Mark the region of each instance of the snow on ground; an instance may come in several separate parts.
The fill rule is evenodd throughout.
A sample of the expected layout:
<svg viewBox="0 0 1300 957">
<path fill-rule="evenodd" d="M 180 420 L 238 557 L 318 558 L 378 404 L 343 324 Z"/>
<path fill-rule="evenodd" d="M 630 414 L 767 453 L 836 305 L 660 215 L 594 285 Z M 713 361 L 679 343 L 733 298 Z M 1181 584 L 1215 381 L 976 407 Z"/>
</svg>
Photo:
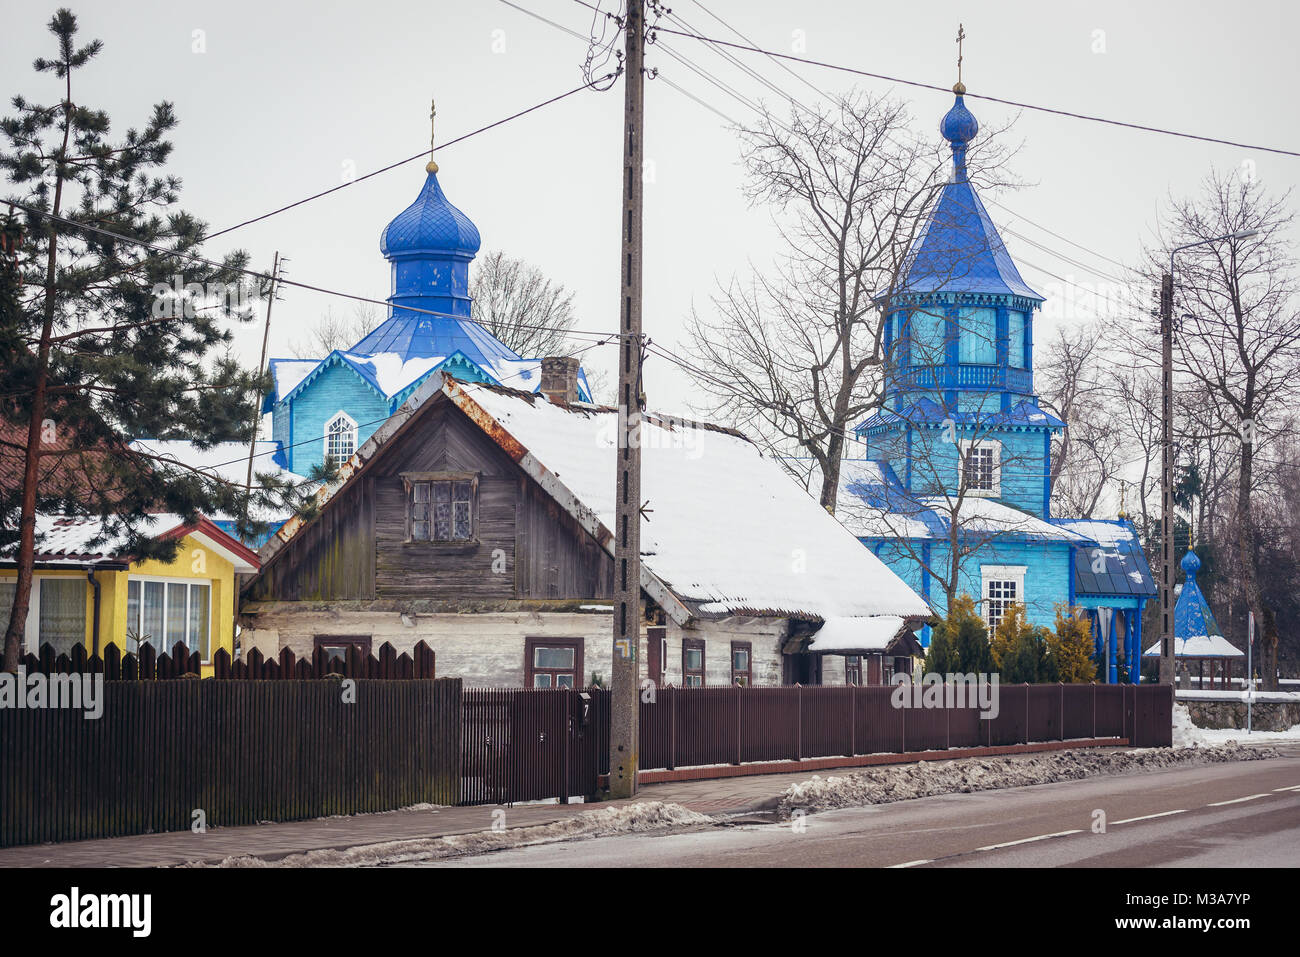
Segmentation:
<svg viewBox="0 0 1300 957">
<path fill-rule="evenodd" d="M 1230 743 L 1249 743 L 1253 744 L 1295 741 L 1300 741 L 1300 725 L 1296 725 L 1285 731 L 1252 731 L 1248 734 L 1245 729 L 1205 729 L 1194 726 L 1187 705 L 1175 704 L 1173 714 L 1173 742 L 1175 748 L 1213 747 Z"/>
<path fill-rule="evenodd" d="M 430 860 L 588 837 L 608 836 L 678 827 L 705 826 L 715 823 L 712 818 L 677 804 L 660 802 L 639 802 L 635 804 L 586 811 L 560 821 L 544 825 L 366 845 L 340 850 L 317 850 L 269 861 L 250 856 L 230 857 L 220 862 L 220 867 L 343 867 L 376 866 Z"/>
<path fill-rule="evenodd" d="M 1066 750 L 1000 757 L 963 759 L 947 762 L 884 766 L 838 776 L 814 777 L 809 781 L 791 786 L 780 798 L 779 809 L 782 816 L 841 808 L 874 805 L 950 793 L 961 793 L 1050 783 L 1105 774 L 1118 774 L 1182 765 L 1268 758 L 1269 751 L 1231 745 L 1207 748 Z"/>
</svg>

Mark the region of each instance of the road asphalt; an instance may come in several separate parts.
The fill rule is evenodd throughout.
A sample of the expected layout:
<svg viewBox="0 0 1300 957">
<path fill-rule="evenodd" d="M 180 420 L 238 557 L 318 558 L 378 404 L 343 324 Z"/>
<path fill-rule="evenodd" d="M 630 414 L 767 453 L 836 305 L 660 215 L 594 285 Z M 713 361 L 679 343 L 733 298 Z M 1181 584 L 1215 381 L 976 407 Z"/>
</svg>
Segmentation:
<svg viewBox="0 0 1300 957">
<path fill-rule="evenodd" d="M 1300 866 L 1300 752 L 1271 760 L 1188 767 L 1003 790 L 946 795 L 869 807 L 832 810 L 771 824 L 748 823 L 683 832 L 606 837 L 521 848 L 423 865 L 471 867 L 1027 867 L 1150 867 Z"/>
</svg>

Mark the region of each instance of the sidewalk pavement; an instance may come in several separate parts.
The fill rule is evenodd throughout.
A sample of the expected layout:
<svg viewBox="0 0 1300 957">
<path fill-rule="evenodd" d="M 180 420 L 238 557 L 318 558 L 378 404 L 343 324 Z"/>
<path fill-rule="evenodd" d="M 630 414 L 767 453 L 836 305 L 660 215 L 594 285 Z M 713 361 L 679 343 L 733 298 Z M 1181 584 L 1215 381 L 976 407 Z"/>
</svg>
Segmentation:
<svg viewBox="0 0 1300 957">
<path fill-rule="evenodd" d="M 158 867 L 194 862 L 216 863 L 229 856 L 253 855 L 267 860 L 316 849 L 339 849 L 390 841 L 428 838 L 490 830 L 496 805 L 465 807 L 444 807 L 353 815 L 290 822 L 210 829 L 200 834 L 184 831 L 69 842 L 0 848 L 0 867 Z M 526 804 L 505 808 L 507 828 L 548 824 L 591 809 L 650 801 L 676 803 L 705 814 L 741 813 L 773 807 L 788 786 L 810 779 L 815 771 L 802 771 L 797 773 L 644 785 L 634 799 L 586 804 Z"/>
</svg>

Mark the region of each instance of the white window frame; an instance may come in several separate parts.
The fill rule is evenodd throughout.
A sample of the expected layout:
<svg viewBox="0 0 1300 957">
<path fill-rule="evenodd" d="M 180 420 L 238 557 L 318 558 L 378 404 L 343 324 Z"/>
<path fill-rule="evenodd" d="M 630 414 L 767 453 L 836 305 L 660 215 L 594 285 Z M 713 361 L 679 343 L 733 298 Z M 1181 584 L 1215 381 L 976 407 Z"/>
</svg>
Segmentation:
<svg viewBox="0 0 1300 957">
<path fill-rule="evenodd" d="M 958 445 L 958 489 L 973 497 L 990 498 L 999 497 L 1001 493 L 1000 484 L 1001 451 L 1002 443 L 994 439 L 961 439 Z M 966 468 L 969 454 L 973 451 L 979 451 L 990 448 L 993 454 L 992 471 L 992 487 L 988 489 L 976 489 L 965 486 Z"/>
<path fill-rule="evenodd" d="M 990 641 L 993 636 L 993 632 L 998 622 L 992 619 L 989 591 L 991 582 L 1013 582 L 1016 587 L 1016 596 L 1014 602 L 1027 606 L 1025 595 L 1025 584 L 1027 565 L 981 565 L 981 602 L 982 616 L 989 631 Z"/>
<path fill-rule="evenodd" d="M 349 459 L 356 452 L 359 445 L 358 427 L 356 421 L 342 409 L 326 420 L 323 433 L 324 445 L 324 458 L 330 458 L 331 427 L 342 418 L 348 423 L 347 431 L 351 433 L 352 441 L 352 451 L 345 456 L 335 456 L 336 465 L 341 465 Z"/>
<path fill-rule="evenodd" d="M 39 652 L 40 591 L 42 580 L 80 580 L 88 588 L 88 583 L 84 578 L 78 579 L 72 576 L 42 575 L 40 571 L 35 571 L 32 580 L 27 617 L 24 623 L 22 654 L 35 654 Z M 15 585 L 17 578 L 0 577 L 0 583 Z M 85 625 L 83 618 L 83 630 Z"/>
<path fill-rule="evenodd" d="M 202 664 L 211 664 L 215 641 L 213 626 L 215 610 L 215 590 L 212 580 L 189 578 L 128 574 L 128 588 L 130 582 L 141 582 L 137 622 L 127 622 L 127 631 L 134 631 L 139 634 L 143 613 L 144 582 L 156 582 L 164 584 L 162 617 L 165 632 L 169 599 L 168 589 L 164 586 L 170 584 L 183 584 L 189 586 L 206 586 L 208 590 L 208 656 L 200 659 Z M 187 586 L 186 593 L 186 607 L 184 616 L 185 628 L 185 644 L 190 653 L 199 650 L 191 641 L 190 630 L 190 612 L 191 591 Z M 170 655 L 174 642 L 167 646 L 163 636 L 163 646 L 159 652 Z M 138 653 L 135 647 L 123 647 L 123 653 Z"/>
</svg>

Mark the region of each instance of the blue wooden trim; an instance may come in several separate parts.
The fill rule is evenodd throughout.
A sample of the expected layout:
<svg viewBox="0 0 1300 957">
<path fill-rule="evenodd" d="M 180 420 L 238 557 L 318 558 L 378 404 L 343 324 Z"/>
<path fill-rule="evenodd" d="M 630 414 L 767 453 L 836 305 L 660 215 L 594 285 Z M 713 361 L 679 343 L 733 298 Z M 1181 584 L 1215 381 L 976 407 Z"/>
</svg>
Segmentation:
<svg viewBox="0 0 1300 957">
<path fill-rule="evenodd" d="M 929 542 L 922 543 L 922 559 L 923 563 L 921 571 L 922 596 L 928 603 L 930 598 L 930 584 L 931 576 L 928 567 L 931 561 L 931 546 Z"/>
<path fill-rule="evenodd" d="M 1044 495 L 1043 515 L 1045 519 L 1050 518 L 1051 480 L 1051 430 L 1044 430 L 1043 436 L 1044 446 L 1043 471 Z"/>
</svg>

